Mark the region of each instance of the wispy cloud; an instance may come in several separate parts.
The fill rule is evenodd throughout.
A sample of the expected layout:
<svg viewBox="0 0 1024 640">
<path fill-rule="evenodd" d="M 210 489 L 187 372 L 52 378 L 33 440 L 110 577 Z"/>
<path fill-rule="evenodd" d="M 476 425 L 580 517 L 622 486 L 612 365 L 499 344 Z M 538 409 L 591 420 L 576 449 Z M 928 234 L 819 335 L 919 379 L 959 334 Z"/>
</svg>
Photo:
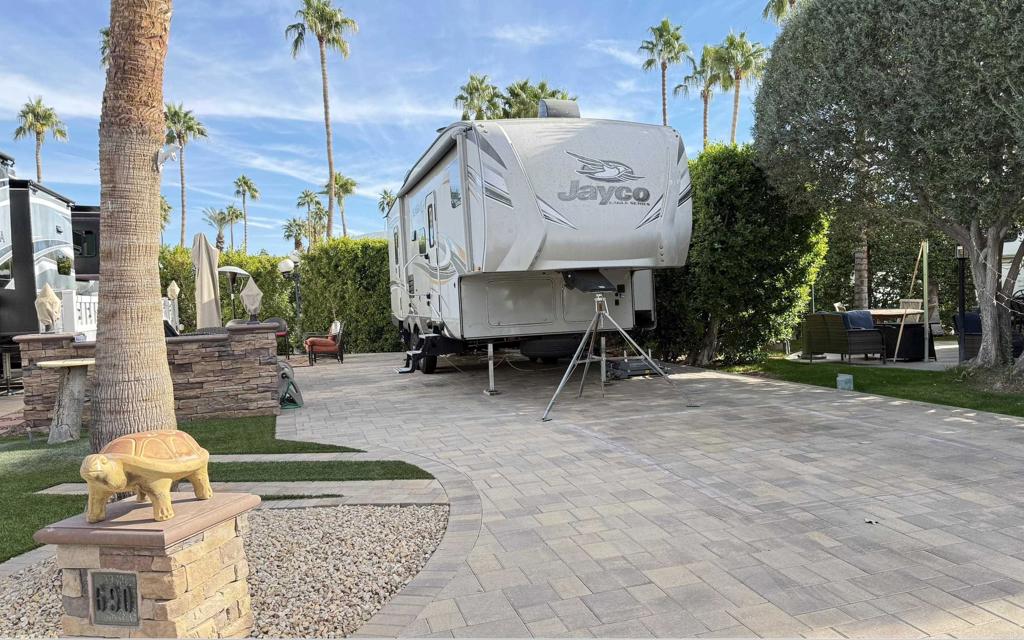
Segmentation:
<svg viewBox="0 0 1024 640">
<path fill-rule="evenodd" d="M 543 44 L 552 40 L 557 31 L 545 25 L 536 24 L 534 25 L 505 25 L 496 29 L 491 35 L 496 39 L 523 47 L 531 47 Z"/>
<path fill-rule="evenodd" d="M 622 40 L 604 39 L 599 39 L 587 42 L 586 49 L 588 50 L 607 55 L 624 64 L 635 66 L 641 65 L 644 61 L 644 57 L 636 51 L 634 44 Z"/>
</svg>

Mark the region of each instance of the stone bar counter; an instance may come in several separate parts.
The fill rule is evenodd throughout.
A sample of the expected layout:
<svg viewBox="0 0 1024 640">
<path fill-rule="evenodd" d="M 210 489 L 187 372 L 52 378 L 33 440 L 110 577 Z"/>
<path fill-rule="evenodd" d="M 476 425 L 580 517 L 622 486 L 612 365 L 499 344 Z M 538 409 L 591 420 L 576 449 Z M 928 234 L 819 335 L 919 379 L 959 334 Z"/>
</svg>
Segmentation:
<svg viewBox="0 0 1024 640">
<path fill-rule="evenodd" d="M 223 334 L 178 336 L 166 338 L 167 352 L 174 389 L 177 419 L 181 422 L 203 419 L 271 415 L 279 414 L 276 324 L 259 323 L 230 325 Z M 20 335 L 14 338 L 20 347 L 24 385 L 24 422 L 21 428 L 47 429 L 51 423 L 59 378 L 58 371 L 39 368 L 38 363 L 50 360 L 95 357 L 95 342 L 74 342 L 74 334 L 66 333 Z M 123 345 L 124 349 L 131 350 L 131 345 Z"/>
<path fill-rule="evenodd" d="M 107 520 L 90 525 L 81 514 L 41 529 L 34 535 L 37 542 L 57 545 L 57 562 L 62 574 L 62 630 L 64 636 L 200 638 L 247 637 L 254 626 L 247 578 L 249 573 L 242 536 L 247 526 L 247 513 L 260 504 L 259 496 L 235 493 L 219 493 L 209 500 L 199 501 L 187 493 L 173 493 L 175 517 L 162 523 L 152 519 L 152 506 L 130 498 L 107 506 Z"/>
</svg>

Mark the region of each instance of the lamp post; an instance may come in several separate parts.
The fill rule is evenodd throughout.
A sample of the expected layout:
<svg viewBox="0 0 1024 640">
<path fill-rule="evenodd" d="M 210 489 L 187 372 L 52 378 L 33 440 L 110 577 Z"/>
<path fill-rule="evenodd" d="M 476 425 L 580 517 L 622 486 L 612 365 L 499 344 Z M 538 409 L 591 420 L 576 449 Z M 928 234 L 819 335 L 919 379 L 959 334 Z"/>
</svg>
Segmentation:
<svg viewBox="0 0 1024 640">
<path fill-rule="evenodd" d="M 957 335 L 958 341 L 958 362 L 962 363 L 965 359 L 965 342 L 964 338 L 965 316 L 966 311 L 965 306 L 965 264 L 967 259 L 964 246 L 957 243 L 955 256 L 958 264 L 958 318 L 959 318 Z"/>
<path fill-rule="evenodd" d="M 295 316 L 296 334 L 301 337 L 301 306 L 299 265 L 301 261 L 297 252 L 293 252 L 290 256 L 281 260 L 278 264 L 278 269 L 283 277 L 292 281 L 294 286 L 295 312 Z"/>
</svg>

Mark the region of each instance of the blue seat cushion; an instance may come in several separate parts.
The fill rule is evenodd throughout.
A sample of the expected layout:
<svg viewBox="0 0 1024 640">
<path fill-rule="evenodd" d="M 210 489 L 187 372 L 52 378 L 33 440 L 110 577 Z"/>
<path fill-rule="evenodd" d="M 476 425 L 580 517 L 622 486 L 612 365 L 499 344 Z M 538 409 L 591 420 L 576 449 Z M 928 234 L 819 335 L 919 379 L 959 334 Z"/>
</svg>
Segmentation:
<svg viewBox="0 0 1024 640">
<path fill-rule="evenodd" d="M 876 328 L 869 310 L 855 310 L 849 311 L 843 314 L 844 324 L 847 330 L 868 330 Z"/>
</svg>

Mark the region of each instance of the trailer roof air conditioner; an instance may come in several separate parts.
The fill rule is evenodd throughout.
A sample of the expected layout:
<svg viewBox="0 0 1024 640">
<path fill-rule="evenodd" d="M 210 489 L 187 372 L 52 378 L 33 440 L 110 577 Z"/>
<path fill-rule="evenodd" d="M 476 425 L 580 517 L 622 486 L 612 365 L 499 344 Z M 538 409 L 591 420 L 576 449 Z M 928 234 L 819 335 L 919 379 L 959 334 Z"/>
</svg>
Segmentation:
<svg viewBox="0 0 1024 640">
<path fill-rule="evenodd" d="M 540 118 L 580 118 L 580 110 L 577 102 L 573 100 L 541 99 L 539 102 L 538 112 Z"/>
</svg>

